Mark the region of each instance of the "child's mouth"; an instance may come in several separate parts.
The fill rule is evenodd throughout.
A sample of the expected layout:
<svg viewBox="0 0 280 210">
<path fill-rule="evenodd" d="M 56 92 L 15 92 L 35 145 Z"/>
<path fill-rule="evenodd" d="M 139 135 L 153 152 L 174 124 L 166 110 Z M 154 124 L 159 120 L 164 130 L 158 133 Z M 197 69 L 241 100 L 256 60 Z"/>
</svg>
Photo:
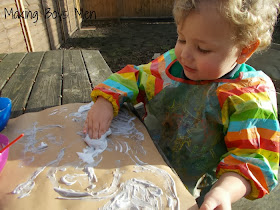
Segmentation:
<svg viewBox="0 0 280 210">
<path fill-rule="evenodd" d="M 192 73 L 195 73 L 197 70 L 190 68 L 186 66 L 182 67 L 184 68 L 184 71 Z"/>
</svg>

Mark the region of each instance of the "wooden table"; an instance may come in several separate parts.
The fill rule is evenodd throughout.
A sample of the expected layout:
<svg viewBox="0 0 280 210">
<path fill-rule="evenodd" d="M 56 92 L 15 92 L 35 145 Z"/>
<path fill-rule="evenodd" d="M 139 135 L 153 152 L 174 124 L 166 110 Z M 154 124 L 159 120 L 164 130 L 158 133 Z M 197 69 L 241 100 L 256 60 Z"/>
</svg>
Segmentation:
<svg viewBox="0 0 280 210">
<path fill-rule="evenodd" d="M 16 117 L 26 112 L 40 111 L 46 108 L 66 104 L 80 102 L 91 102 L 90 94 L 93 87 L 107 78 L 112 72 L 98 50 L 56 50 L 54 51 L 23 53 L 0 54 L 0 85 L 1 97 L 9 97 L 12 101 L 12 111 L 11 118 Z"/>
</svg>

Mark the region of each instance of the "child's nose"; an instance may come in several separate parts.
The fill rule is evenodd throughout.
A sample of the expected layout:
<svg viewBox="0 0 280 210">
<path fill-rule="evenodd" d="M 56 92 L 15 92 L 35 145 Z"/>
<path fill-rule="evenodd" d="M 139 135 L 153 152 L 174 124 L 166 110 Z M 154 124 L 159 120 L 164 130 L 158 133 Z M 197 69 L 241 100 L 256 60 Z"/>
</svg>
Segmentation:
<svg viewBox="0 0 280 210">
<path fill-rule="evenodd" d="M 191 47 L 186 44 L 183 49 L 181 53 L 181 58 L 185 61 L 189 63 L 194 61 L 194 58 L 193 53 Z"/>
</svg>

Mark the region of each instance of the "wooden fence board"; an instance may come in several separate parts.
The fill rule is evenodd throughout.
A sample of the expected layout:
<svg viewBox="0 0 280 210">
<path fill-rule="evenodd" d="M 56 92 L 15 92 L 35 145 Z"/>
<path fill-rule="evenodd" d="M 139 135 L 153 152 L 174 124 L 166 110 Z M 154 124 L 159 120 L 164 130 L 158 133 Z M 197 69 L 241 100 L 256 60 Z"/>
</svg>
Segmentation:
<svg viewBox="0 0 280 210">
<path fill-rule="evenodd" d="M 96 1 L 88 0 L 81 0 L 81 4 L 84 11 L 95 11 L 96 13 L 97 19 L 105 19 L 107 18 L 112 19 L 124 17 L 172 17 L 172 9 L 174 0 L 132 0 L 134 1 L 128 0 L 94 0 Z"/>
<path fill-rule="evenodd" d="M 82 54 L 84 59 L 86 68 L 87 68 L 91 83 L 92 83 L 93 87 L 97 85 L 105 80 L 109 77 L 112 72 L 104 59 L 98 50 L 92 51 L 94 50 L 82 50 Z"/>
<path fill-rule="evenodd" d="M 161 0 L 161 3 L 162 13 L 167 14 L 171 14 L 172 16 L 172 11 L 174 3 L 174 1 L 170 0 L 172 1 Z"/>
<path fill-rule="evenodd" d="M 8 54 L 0 63 L 0 90 L 1 90 L 14 72 L 19 64 L 21 62 L 25 55 L 25 53 L 15 53 L 11 54 Z"/>
<path fill-rule="evenodd" d="M 79 102 L 90 102 L 91 100 L 90 95 L 91 91 L 91 87 L 90 83 L 85 67 L 84 63 L 82 58 L 81 51 L 77 50 L 70 50 L 68 51 L 64 51 L 64 56 L 63 67 L 64 65 L 63 74 L 63 87 L 62 104 L 74 103 Z"/>
<path fill-rule="evenodd" d="M 27 105 L 27 112 L 39 111 L 49 107 L 61 105 L 62 77 L 61 79 L 62 71 L 62 66 L 63 50 L 57 50 L 55 51 L 47 51 L 42 61 L 41 68 L 40 66 L 39 72 Z"/>
<path fill-rule="evenodd" d="M 21 64 L 16 70 L 12 77 L 7 83 L 2 90 L 2 96 L 5 97 L 9 97 L 12 101 L 12 112 L 11 117 L 15 117 L 23 113 L 25 109 L 31 90 L 39 69 L 42 60 L 44 55 L 44 52 L 35 52 L 31 53 L 28 53 L 22 61 Z"/>
</svg>

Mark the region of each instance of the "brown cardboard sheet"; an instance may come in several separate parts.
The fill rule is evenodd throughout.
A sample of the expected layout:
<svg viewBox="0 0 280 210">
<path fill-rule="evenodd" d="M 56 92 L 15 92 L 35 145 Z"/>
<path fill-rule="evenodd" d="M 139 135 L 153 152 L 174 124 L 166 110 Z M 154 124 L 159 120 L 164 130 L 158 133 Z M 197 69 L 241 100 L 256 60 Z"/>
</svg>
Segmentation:
<svg viewBox="0 0 280 210">
<path fill-rule="evenodd" d="M 0 176 L 0 209 L 42 210 L 107 209 L 197 209 L 196 202 L 186 189 L 178 177 L 164 161 L 152 141 L 144 126 L 139 119 L 135 118 L 126 110 L 113 121 L 112 134 L 107 137 L 107 149 L 98 155 L 89 164 L 79 158 L 77 152 L 86 154 L 87 147 L 82 132 L 86 111 L 78 111 L 80 107 L 87 107 L 89 104 L 69 104 L 61 106 L 50 108 L 40 112 L 25 114 L 10 120 L 2 133 L 12 140 L 22 133 L 26 134 L 10 148 L 8 160 Z M 63 190 L 68 190 L 66 195 Z"/>
</svg>

